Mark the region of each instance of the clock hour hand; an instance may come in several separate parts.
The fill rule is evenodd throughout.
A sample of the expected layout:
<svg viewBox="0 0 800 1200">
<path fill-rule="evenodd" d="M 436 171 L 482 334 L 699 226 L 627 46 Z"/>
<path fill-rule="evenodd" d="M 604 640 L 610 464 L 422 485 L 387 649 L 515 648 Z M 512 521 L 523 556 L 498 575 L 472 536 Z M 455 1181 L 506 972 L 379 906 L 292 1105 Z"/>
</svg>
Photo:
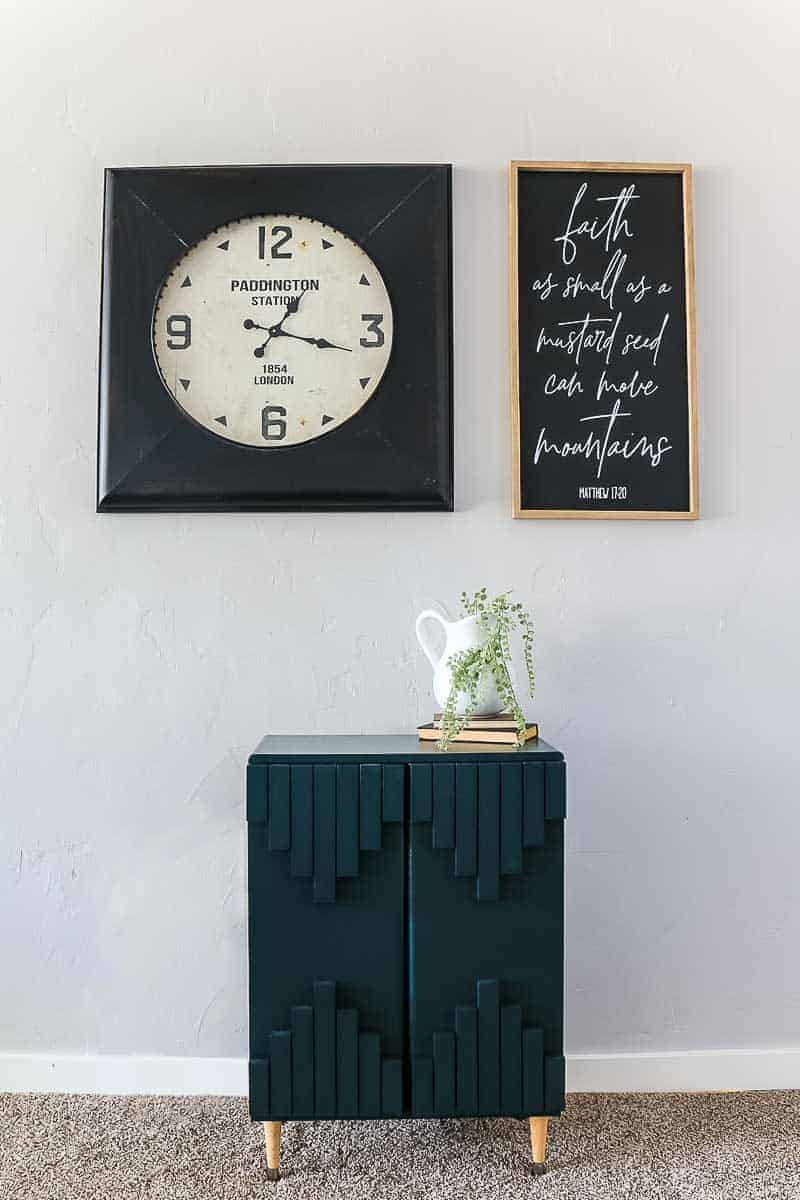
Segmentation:
<svg viewBox="0 0 800 1200">
<path fill-rule="evenodd" d="M 289 301 L 287 307 L 286 311 L 278 323 L 268 327 L 262 325 L 248 318 L 243 321 L 243 328 L 247 330 L 256 329 L 270 333 L 271 336 L 276 336 L 282 329 L 283 324 L 288 316 L 298 311 L 301 295 Z"/>
<path fill-rule="evenodd" d="M 258 329 L 266 332 L 270 335 L 261 345 L 255 348 L 253 352 L 255 357 L 260 358 L 264 357 L 266 348 L 272 338 L 281 334 L 283 324 L 288 317 L 298 311 L 303 292 L 301 294 L 288 301 L 286 311 L 277 324 L 269 327 L 265 327 L 249 318 L 244 320 L 243 325 L 245 330 Z"/>
</svg>

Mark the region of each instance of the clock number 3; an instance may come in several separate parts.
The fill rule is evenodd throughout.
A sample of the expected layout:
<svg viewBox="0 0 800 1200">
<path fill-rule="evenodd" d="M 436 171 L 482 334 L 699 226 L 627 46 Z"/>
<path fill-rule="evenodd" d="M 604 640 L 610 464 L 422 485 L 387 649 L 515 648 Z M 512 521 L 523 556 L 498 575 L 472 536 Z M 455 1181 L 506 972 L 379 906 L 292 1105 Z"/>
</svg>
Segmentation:
<svg viewBox="0 0 800 1200">
<path fill-rule="evenodd" d="M 168 348 L 178 350 L 185 350 L 191 345 L 191 319 L 188 315 L 176 314 L 168 317 L 166 321 L 166 331 L 168 335 L 167 344 Z"/>
<path fill-rule="evenodd" d="M 380 326 L 384 319 L 384 314 L 362 314 L 361 319 L 368 323 L 366 332 L 375 335 L 375 340 L 370 340 L 364 337 L 360 338 L 360 346 L 367 348 L 378 348 L 383 346 L 385 342 L 385 336 L 383 331 Z"/>
<path fill-rule="evenodd" d="M 281 406 L 266 406 L 262 412 L 262 437 L 268 441 L 279 441 L 284 439 L 286 435 L 286 409 Z"/>
<path fill-rule="evenodd" d="M 270 246 L 270 256 L 273 260 L 282 259 L 292 259 L 292 251 L 282 249 L 292 238 L 292 227 L 281 225 L 276 225 L 271 230 L 271 236 L 278 239 Z M 263 260 L 266 256 L 266 239 L 267 231 L 265 226 L 261 225 L 258 228 L 258 257 Z"/>
</svg>

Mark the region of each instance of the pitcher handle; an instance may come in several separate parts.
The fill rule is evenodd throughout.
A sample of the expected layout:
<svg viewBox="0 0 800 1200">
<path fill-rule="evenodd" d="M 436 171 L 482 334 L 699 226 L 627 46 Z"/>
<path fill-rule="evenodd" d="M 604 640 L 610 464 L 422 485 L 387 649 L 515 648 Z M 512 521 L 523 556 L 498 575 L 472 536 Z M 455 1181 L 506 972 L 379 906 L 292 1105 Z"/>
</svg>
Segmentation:
<svg viewBox="0 0 800 1200">
<path fill-rule="evenodd" d="M 421 612 L 416 619 L 415 628 L 416 637 L 432 668 L 436 671 L 444 655 L 436 655 L 428 635 L 423 630 L 423 625 L 426 620 L 433 619 L 440 623 L 446 635 L 448 623 L 436 610 L 428 609 Z"/>
</svg>

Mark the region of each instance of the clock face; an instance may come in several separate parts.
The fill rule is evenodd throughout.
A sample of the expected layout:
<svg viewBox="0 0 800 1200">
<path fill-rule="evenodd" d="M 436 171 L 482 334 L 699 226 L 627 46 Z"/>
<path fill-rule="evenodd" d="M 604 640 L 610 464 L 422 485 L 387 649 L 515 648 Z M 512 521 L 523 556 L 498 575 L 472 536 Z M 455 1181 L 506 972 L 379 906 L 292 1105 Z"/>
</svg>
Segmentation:
<svg viewBox="0 0 800 1200">
<path fill-rule="evenodd" d="M 364 250 L 340 231 L 311 218 L 278 214 L 252 217 L 220 227 L 187 250 L 160 288 L 153 315 L 152 345 L 162 381 L 180 408 L 209 431 L 232 442 L 266 449 L 301 444 L 335 430 L 361 409 L 376 389 L 389 361 L 393 338 L 393 315 L 389 296 L 380 272 Z"/>
</svg>

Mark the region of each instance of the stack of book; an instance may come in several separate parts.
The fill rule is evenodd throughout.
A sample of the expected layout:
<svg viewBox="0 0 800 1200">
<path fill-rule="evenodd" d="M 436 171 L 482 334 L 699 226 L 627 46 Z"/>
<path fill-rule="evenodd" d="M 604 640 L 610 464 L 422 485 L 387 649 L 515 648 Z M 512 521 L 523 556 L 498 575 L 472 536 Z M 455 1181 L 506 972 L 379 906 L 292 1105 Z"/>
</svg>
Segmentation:
<svg viewBox="0 0 800 1200">
<path fill-rule="evenodd" d="M 486 743 L 500 745 L 516 745 L 538 738 L 538 725 L 534 723 L 527 723 L 524 733 L 519 733 L 514 716 L 508 713 L 498 713 L 490 716 L 476 717 L 469 720 L 463 730 L 456 735 L 453 742 L 478 743 Z M 441 736 L 441 727 L 442 713 L 435 713 L 433 721 L 418 727 L 418 736 L 421 741 L 438 741 Z"/>
</svg>

